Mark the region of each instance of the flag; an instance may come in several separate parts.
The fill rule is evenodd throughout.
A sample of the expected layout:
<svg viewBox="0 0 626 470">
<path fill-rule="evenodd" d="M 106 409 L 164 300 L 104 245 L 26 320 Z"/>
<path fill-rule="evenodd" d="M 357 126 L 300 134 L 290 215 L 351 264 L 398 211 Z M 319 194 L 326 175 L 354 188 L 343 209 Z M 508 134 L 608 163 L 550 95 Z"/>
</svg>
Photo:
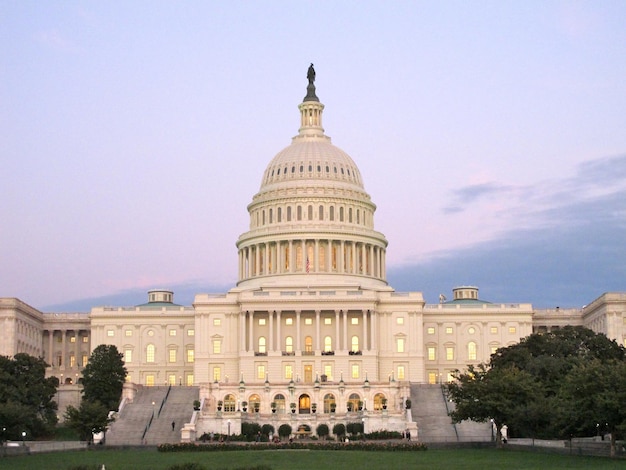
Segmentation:
<svg viewBox="0 0 626 470">
<path fill-rule="evenodd" d="M 306 273 L 308 274 L 310 271 L 310 264 L 308 256 L 306 259 Z"/>
</svg>

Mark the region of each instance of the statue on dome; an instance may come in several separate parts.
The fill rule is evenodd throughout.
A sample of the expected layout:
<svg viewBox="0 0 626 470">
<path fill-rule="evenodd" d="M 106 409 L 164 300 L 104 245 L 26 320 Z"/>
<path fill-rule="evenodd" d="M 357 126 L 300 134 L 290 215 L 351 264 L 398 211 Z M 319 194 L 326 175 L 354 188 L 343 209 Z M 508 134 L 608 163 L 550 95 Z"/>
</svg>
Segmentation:
<svg viewBox="0 0 626 470">
<path fill-rule="evenodd" d="M 308 69 L 307 74 L 307 78 L 309 82 L 310 85 L 314 85 L 313 84 L 315 80 L 316 74 L 313 63 L 311 63 Z"/>
</svg>

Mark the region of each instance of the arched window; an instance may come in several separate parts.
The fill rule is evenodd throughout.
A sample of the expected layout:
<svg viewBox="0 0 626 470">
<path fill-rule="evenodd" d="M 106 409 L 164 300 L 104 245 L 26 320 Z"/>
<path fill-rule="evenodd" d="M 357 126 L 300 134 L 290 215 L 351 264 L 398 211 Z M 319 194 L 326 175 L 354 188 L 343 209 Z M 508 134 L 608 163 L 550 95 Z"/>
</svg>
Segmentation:
<svg viewBox="0 0 626 470">
<path fill-rule="evenodd" d="M 374 397 L 374 410 L 382 410 L 383 408 L 383 404 L 386 404 L 386 399 L 383 393 L 377 393 Z"/>
<path fill-rule="evenodd" d="M 359 340 L 358 336 L 354 335 L 351 339 L 351 350 L 352 352 L 356 352 L 359 351 Z"/>
<path fill-rule="evenodd" d="M 269 222 L 270 224 L 273 223 L 273 210 L 271 207 L 269 210 Z"/>
<path fill-rule="evenodd" d="M 320 205 L 318 209 L 318 219 L 321 221 L 325 220 L 324 219 L 324 209 L 323 205 Z"/>
<path fill-rule="evenodd" d="M 227 412 L 235 412 L 236 410 L 236 405 L 235 396 L 231 394 L 229 394 L 225 396 L 224 401 L 224 411 Z"/>
<path fill-rule="evenodd" d="M 250 409 L 254 411 L 254 412 L 258 412 L 260 410 L 260 406 L 261 400 L 259 395 L 257 394 L 252 394 L 249 399 L 249 403 Z"/>
<path fill-rule="evenodd" d="M 332 404 L 336 404 L 336 401 L 334 395 L 329 393 L 324 396 L 323 408 L 323 412 L 326 413 L 330 413 L 331 411 L 331 406 Z"/>
<path fill-rule="evenodd" d="M 348 222 L 351 223 L 352 223 L 353 219 L 352 214 L 352 208 L 349 208 L 348 211 Z"/>
<path fill-rule="evenodd" d="M 332 351 L 332 340 L 331 336 L 326 336 L 324 339 L 324 350 L 325 352 L 329 352 Z"/>
<path fill-rule="evenodd" d="M 309 205 L 307 209 L 308 215 L 308 219 L 309 221 L 313 220 L 313 209 L 312 205 Z"/>
<path fill-rule="evenodd" d="M 300 221 L 302 220 L 302 208 L 301 206 L 297 206 L 297 220 Z"/>
<path fill-rule="evenodd" d="M 288 335 L 285 339 L 285 351 L 288 353 L 292 353 L 293 351 L 293 337 L 289 336 Z"/>
<path fill-rule="evenodd" d="M 277 411 L 277 413 L 285 413 L 285 399 L 284 395 L 280 394 L 276 394 L 273 401 L 275 403 Z"/>
<path fill-rule="evenodd" d="M 266 338 L 262 336 L 263 337 L 259 337 L 258 342 L 258 352 L 261 353 L 265 353 L 267 352 L 266 347 Z"/>
<path fill-rule="evenodd" d="M 339 212 L 339 220 L 340 222 L 344 222 L 344 207 L 340 207 Z"/>
<path fill-rule="evenodd" d="M 155 361 L 155 346 L 152 344 L 148 344 L 146 348 L 146 362 L 150 363 L 154 363 Z"/>
<path fill-rule="evenodd" d="M 359 403 L 361 400 L 359 395 L 355 393 L 352 393 L 349 397 L 347 402 L 348 410 L 349 411 L 357 411 L 359 408 Z"/>
<path fill-rule="evenodd" d="M 330 221 L 334 221 L 334 206 L 330 206 L 329 211 L 329 217 Z"/>
<path fill-rule="evenodd" d="M 312 345 L 313 345 L 312 338 L 311 336 L 307 336 L 305 339 L 305 352 L 307 353 L 311 353 L 313 352 Z"/>
<path fill-rule="evenodd" d="M 468 360 L 476 360 L 477 356 L 477 346 L 475 342 L 472 341 L 468 343 Z"/>
<path fill-rule="evenodd" d="M 277 209 L 277 221 L 278 223 L 282 222 L 282 209 L 283 208 L 279 207 Z"/>
<path fill-rule="evenodd" d="M 288 206 L 287 209 L 287 221 L 290 222 L 291 220 L 292 215 L 291 212 L 291 206 Z"/>
</svg>

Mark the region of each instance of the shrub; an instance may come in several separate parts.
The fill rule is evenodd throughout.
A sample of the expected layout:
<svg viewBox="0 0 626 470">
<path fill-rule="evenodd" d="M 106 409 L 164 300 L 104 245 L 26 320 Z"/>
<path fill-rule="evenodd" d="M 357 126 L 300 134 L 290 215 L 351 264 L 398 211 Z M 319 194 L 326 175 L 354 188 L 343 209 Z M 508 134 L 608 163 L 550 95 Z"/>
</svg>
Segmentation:
<svg viewBox="0 0 626 470">
<path fill-rule="evenodd" d="M 171 466 L 167 467 L 167 470 L 205 470 L 206 467 L 198 463 L 184 463 L 180 464 L 175 464 Z"/>
<path fill-rule="evenodd" d="M 330 432 L 329 428 L 327 424 L 319 424 L 316 429 L 316 434 L 320 437 L 324 439 L 328 436 Z"/>
<path fill-rule="evenodd" d="M 281 438 L 289 437 L 291 435 L 292 431 L 292 427 L 288 424 L 283 424 L 278 428 L 278 433 Z"/>
<path fill-rule="evenodd" d="M 247 441 L 255 441 L 256 437 L 261 431 L 261 427 L 258 423 L 246 422 L 242 422 L 241 427 L 241 434 L 245 436 Z"/>
<path fill-rule="evenodd" d="M 261 433 L 266 436 L 270 436 L 269 435 L 274 433 L 275 431 L 275 429 L 273 425 L 269 424 L 263 424 L 261 427 Z"/>
<path fill-rule="evenodd" d="M 346 428 L 344 424 L 342 423 L 338 423 L 333 426 L 333 434 L 338 437 L 341 438 L 346 435 Z"/>
</svg>

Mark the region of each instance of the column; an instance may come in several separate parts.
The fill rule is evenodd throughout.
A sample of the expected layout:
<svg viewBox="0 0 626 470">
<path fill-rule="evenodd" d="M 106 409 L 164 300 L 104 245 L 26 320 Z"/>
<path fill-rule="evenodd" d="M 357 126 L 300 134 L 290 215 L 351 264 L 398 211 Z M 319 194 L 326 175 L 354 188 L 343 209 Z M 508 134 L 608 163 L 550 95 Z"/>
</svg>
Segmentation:
<svg viewBox="0 0 626 470">
<path fill-rule="evenodd" d="M 269 337 L 268 352 L 272 352 L 275 350 L 274 343 L 274 334 L 273 325 L 274 311 L 268 311 L 269 315 Z"/>
<path fill-rule="evenodd" d="M 75 364 L 75 368 L 78 368 L 80 353 L 80 330 L 74 330 L 75 332 L 75 346 L 74 350 Z"/>
<path fill-rule="evenodd" d="M 247 351 L 253 351 L 255 350 L 254 339 L 253 332 L 254 334 L 254 313 L 253 311 L 249 313 L 248 330 L 248 335 L 249 339 L 248 344 Z"/>
<path fill-rule="evenodd" d="M 54 361 L 53 348 L 54 330 L 52 329 L 53 330 L 49 330 L 49 348 L 48 350 L 49 364 L 51 364 L 53 368 L 56 368 L 57 366 Z"/>
<path fill-rule="evenodd" d="M 67 330 L 61 330 L 62 340 L 61 350 L 61 354 L 62 360 L 61 358 L 62 368 L 67 370 Z"/>
<path fill-rule="evenodd" d="M 341 240 L 340 243 L 338 266 L 338 270 L 341 274 L 345 272 L 345 264 L 344 266 L 345 260 L 344 252 L 345 248 L 345 241 Z"/>
<path fill-rule="evenodd" d="M 362 350 L 364 351 L 369 350 L 368 343 L 368 327 L 367 314 L 367 310 L 363 310 L 362 312 L 363 318 L 363 345 Z"/>
<path fill-rule="evenodd" d="M 316 310 L 315 312 L 316 316 L 316 332 L 315 345 L 315 349 L 316 351 L 320 351 L 320 345 L 321 325 L 320 310 Z"/>
<path fill-rule="evenodd" d="M 348 327 L 347 329 L 348 324 L 347 319 L 348 321 L 348 316 L 347 311 L 343 311 L 343 350 L 348 350 L 350 349 L 348 339 Z"/>
<path fill-rule="evenodd" d="M 314 272 L 320 272 L 321 270 L 319 264 L 319 239 L 315 239 L 314 244 L 314 255 L 315 259 L 314 268 Z"/>
<path fill-rule="evenodd" d="M 247 312 L 241 311 L 238 317 L 238 327 L 240 331 L 240 342 L 241 340 L 240 349 L 242 352 L 246 350 L 246 316 Z"/>
<path fill-rule="evenodd" d="M 301 317 L 301 312 L 300 310 L 296 310 L 296 345 L 295 350 L 302 350 L 301 345 L 301 327 L 300 323 Z"/>
<path fill-rule="evenodd" d="M 340 322 L 339 318 L 340 314 L 340 310 L 335 310 L 335 330 L 336 328 L 335 337 L 335 341 L 334 350 L 339 351 L 340 349 L 339 345 L 340 341 L 340 335 L 339 322 Z"/>
<path fill-rule="evenodd" d="M 255 245 L 254 247 L 255 253 L 255 260 L 254 275 L 257 276 L 260 274 L 260 252 L 259 245 Z"/>
<path fill-rule="evenodd" d="M 276 310 L 277 320 L 277 336 L 276 340 L 277 348 L 278 351 L 282 351 L 281 327 L 281 312 L 279 309 L 277 312 Z"/>
<path fill-rule="evenodd" d="M 374 309 L 371 313 L 371 349 L 376 350 L 374 351 L 378 350 L 377 338 L 376 333 L 378 328 L 377 319 L 377 315 L 375 310 Z"/>
<path fill-rule="evenodd" d="M 293 272 L 293 241 L 291 240 L 289 240 L 289 250 L 288 259 L 289 257 L 288 264 L 288 272 L 291 273 Z"/>
</svg>

